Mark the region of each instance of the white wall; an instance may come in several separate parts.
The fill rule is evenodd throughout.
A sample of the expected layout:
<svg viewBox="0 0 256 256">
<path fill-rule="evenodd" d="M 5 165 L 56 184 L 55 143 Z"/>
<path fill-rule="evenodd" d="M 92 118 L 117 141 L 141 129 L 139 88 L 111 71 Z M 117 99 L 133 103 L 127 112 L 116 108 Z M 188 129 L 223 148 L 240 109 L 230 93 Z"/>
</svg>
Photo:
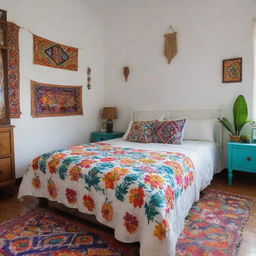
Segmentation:
<svg viewBox="0 0 256 256">
<path fill-rule="evenodd" d="M 51 68 L 32 64 L 32 51 L 33 47 L 32 40 L 32 34 L 22 28 L 20 31 L 20 67 L 21 81 L 20 85 L 21 109 L 22 112 L 21 119 L 12 119 L 11 123 L 17 127 L 14 129 L 15 139 L 16 177 L 22 176 L 27 166 L 37 155 L 54 149 L 81 143 L 88 142 L 90 132 L 98 128 L 99 124 L 99 109 L 103 106 L 104 98 L 104 62 L 103 23 L 101 17 L 92 5 L 93 1 L 73 0 L 0 0 L 0 8 L 8 11 L 8 20 L 14 22 L 22 27 L 28 28 L 36 34 L 53 41 L 72 46 L 82 48 L 79 52 L 79 69 L 77 72 Z M 83 85 L 83 101 L 84 115 L 80 116 L 36 118 L 32 118 L 31 114 L 30 95 L 30 79 L 47 83 L 69 85 Z M 93 88 L 87 91 L 86 82 L 86 70 L 89 65 L 92 70 L 92 82 Z"/>
<path fill-rule="evenodd" d="M 253 102 L 253 119 L 256 120 L 256 64 L 254 63 L 254 84 L 253 97 L 255 100 Z M 255 63 L 256 61 L 256 18 L 254 18 L 254 34 L 253 32 L 254 40 L 254 61 Z"/>
<path fill-rule="evenodd" d="M 104 6 L 105 24 L 105 104 L 111 106 L 117 106 L 119 113 L 119 118 L 115 124 L 116 130 L 125 130 L 130 117 L 129 108 L 147 110 L 192 109 L 213 109 L 224 105 L 226 114 L 230 114 L 233 103 L 238 94 L 243 94 L 247 98 L 251 116 L 252 108 L 253 76 L 253 19 L 256 15 L 256 2 L 252 0 L 142 0 L 135 1 L 131 0 L 122 1 L 117 0 L 111 0 Z M 243 57 L 243 83 L 222 84 L 222 60 L 234 57 Z M 178 31 L 178 53 L 169 66 L 163 54 L 163 35 L 167 30 L 170 24 Z M 127 65 L 130 67 L 130 75 L 127 83 L 123 80 L 122 67 Z"/>
<path fill-rule="evenodd" d="M 22 176 L 27 166 L 35 156 L 50 150 L 88 141 L 90 132 L 97 129 L 99 124 L 99 109 L 103 106 L 118 106 L 119 118 L 115 122 L 115 130 L 125 130 L 130 117 L 130 109 L 147 109 L 156 110 L 198 108 L 216 108 L 223 104 L 228 115 L 234 100 L 238 94 L 244 94 L 248 102 L 251 115 L 252 109 L 253 75 L 253 18 L 256 12 L 256 0 L 110 0 L 106 1 L 98 0 L 0 0 L 0 8 L 8 10 L 8 20 L 29 29 L 38 35 L 60 43 L 82 48 L 79 52 L 79 68 L 78 72 L 50 68 L 32 64 L 32 36 L 28 31 L 21 29 L 20 34 L 21 108 L 22 112 L 21 119 L 13 119 L 11 123 L 16 126 L 15 135 L 16 177 Z M 64 117 L 32 118 L 30 102 L 30 79 L 50 83 L 72 85 L 84 85 L 83 91 L 84 116 Z M 243 57 L 243 83 L 221 84 L 222 58 Z M 163 35 L 171 24 L 178 32 L 178 53 L 169 66 L 163 56 Z M 92 90 L 86 89 L 86 66 L 92 67 Z M 124 82 L 122 67 L 127 65 L 131 68 L 128 83 Z"/>
</svg>

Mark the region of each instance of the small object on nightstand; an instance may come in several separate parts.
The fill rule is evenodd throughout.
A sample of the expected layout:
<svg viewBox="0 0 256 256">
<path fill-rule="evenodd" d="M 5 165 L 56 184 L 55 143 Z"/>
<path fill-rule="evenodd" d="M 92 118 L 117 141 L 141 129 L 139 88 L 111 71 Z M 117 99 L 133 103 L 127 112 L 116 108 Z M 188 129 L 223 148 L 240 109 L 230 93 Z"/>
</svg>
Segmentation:
<svg viewBox="0 0 256 256">
<path fill-rule="evenodd" d="M 237 170 L 239 171 L 255 173 L 256 175 L 256 144 L 236 143 L 229 142 L 228 145 L 228 184 L 232 186 L 233 170 Z"/>
<path fill-rule="evenodd" d="M 252 143 L 256 143 L 256 124 L 254 120 L 252 128 L 251 141 Z"/>
<path fill-rule="evenodd" d="M 250 136 L 248 135 L 241 135 L 240 138 L 240 142 L 245 143 L 250 143 Z"/>
<path fill-rule="evenodd" d="M 102 133 L 106 132 L 106 121 L 104 120 L 102 120 L 100 128 L 100 132 L 104 132 Z"/>
<path fill-rule="evenodd" d="M 124 133 L 125 132 L 121 132 L 115 131 L 111 133 L 96 131 L 97 132 L 92 132 L 91 135 L 90 142 L 98 142 L 112 139 L 117 138 L 123 137 Z"/>
<path fill-rule="evenodd" d="M 117 119 L 117 109 L 114 107 L 104 107 L 102 113 L 102 119 L 107 119 L 106 124 L 106 129 L 107 133 L 112 133 L 113 131 L 113 123 L 112 119 Z"/>
</svg>

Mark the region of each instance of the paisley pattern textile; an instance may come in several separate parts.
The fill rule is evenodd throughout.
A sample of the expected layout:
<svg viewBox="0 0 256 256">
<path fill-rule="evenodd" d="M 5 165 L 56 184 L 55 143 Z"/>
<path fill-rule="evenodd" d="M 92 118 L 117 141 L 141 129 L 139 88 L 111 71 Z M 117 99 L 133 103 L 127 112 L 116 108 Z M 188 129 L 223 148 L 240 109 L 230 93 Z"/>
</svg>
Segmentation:
<svg viewBox="0 0 256 256">
<path fill-rule="evenodd" d="M 178 241 L 176 249 L 177 256 L 183 256 L 187 255 L 192 256 L 204 255 L 223 256 L 231 256 L 235 255 L 239 246 L 240 238 L 244 224 L 245 224 L 249 217 L 250 211 L 252 204 L 252 200 L 247 198 L 214 190 L 206 190 L 201 193 L 200 201 L 194 204 L 189 213 L 186 219 L 186 225 Z"/>
<path fill-rule="evenodd" d="M 154 121 L 134 121 L 132 124 L 131 128 L 127 137 L 127 141 L 134 142 L 146 143 L 150 143 L 152 139 L 154 127 L 156 122 Z"/>
<path fill-rule="evenodd" d="M 47 211 L 42 208 L 31 213 L 22 216 L 0 225 L 0 255 L 17 256 L 25 255 L 32 256 L 100 256 L 137 256 L 139 249 L 137 244 L 127 244 L 121 243 L 114 239 L 113 235 L 103 232 L 88 225 L 73 221 L 67 218 L 53 212 Z"/>
<path fill-rule="evenodd" d="M 180 119 L 182 120 L 164 121 L 162 122 L 156 121 L 156 125 L 154 130 L 153 141 L 151 142 L 158 143 L 177 144 L 181 144 L 182 142 L 184 128 L 186 121 L 186 119 Z"/>
<path fill-rule="evenodd" d="M 98 221 L 116 229 L 115 235 L 118 240 L 129 242 L 141 241 L 141 255 L 146 255 L 153 248 L 164 247 L 167 254 L 170 247 L 169 235 L 171 231 L 170 226 L 172 212 L 178 199 L 194 183 L 194 167 L 192 161 L 185 154 L 174 152 L 162 152 L 129 148 L 116 147 L 103 143 L 94 143 L 75 146 L 50 152 L 35 158 L 23 178 L 19 193 L 19 197 L 26 195 L 30 195 L 47 198 L 61 203 L 72 208 L 78 208 L 80 212 L 95 214 Z"/>
</svg>

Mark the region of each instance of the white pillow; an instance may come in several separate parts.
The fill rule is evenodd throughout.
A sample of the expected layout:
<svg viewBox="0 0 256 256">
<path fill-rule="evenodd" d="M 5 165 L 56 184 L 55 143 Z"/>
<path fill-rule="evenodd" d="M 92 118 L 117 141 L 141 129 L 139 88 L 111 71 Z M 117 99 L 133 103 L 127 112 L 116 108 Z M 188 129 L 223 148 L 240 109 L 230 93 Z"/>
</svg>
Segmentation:
<svg viewBox="0 0 256 256">
<path fill-rule="evenodd" d="M 124 135 L 123 134 L 123 139 L 125 139 L 126 140 L 128 136 L 128 135 L 133 123 L 133 121 L 130 121 L 127 129 Z"/>
<path fill-rule="evenodd" d="M 214 127 L 217 121 L 216 119 L 207 119 L 199 120 L 191 119 L 187 119 L 186 125 L 185 127 L 183 140 L 193 140 L 210 141 L 214 141 Z"/>
<path fill-rule="evenodd" d="M 123 139 L 125 139 L 126 141 L 127 138 L 133 123 L 133 121 L 130 121 L 127 129 L 123 137 Z M 154 120 L 163 121 L 164 119 L 164 115 L 162 115 L 157 118 Z M 135 120 L 138 121 L 145 121 L 143 120 Z"/>
</svg>

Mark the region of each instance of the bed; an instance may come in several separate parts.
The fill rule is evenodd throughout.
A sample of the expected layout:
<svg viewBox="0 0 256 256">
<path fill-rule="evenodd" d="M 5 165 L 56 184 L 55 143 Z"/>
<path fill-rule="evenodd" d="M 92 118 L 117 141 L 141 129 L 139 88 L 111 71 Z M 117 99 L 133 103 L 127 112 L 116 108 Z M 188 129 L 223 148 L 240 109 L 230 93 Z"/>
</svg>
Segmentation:
<svg viewBox="0 0 256 256">
<path fill-rule="evenodd" d="M 79 145 L 46 153 L 34 159 L 24 175 L 20 188 L 18 198 L 29 195 L 46 198 L 50 201 L 54 201 L 75 209 L 82 213 L 95 215 L 98 222 L 114 229 L 116 239 L 127 243 L 140 242 L 140 256 L 171 256 L 175 255 L 175 246 L 178 238 L 184 227 L 184 221 L 194 201 L 199 200 L 200 192 L 211 183 L 213 174 L 223 169 L 221 146 L 222 140 L 222 130 L 216 122 L 213 132 L 214 141 L 184 140 L 182 145 L 151 143 L 141 143 L 129 142 L 121 138 L 98 143 Z M 132 115 L 132 120 L 150 120 L 162 116 L 167 120 L 184 117 L 189 119 L 202 120 L 213 119 L 221 116 L 220 110 L 191 110 L 187 111 L 135 111 Z"/>
</svg>

